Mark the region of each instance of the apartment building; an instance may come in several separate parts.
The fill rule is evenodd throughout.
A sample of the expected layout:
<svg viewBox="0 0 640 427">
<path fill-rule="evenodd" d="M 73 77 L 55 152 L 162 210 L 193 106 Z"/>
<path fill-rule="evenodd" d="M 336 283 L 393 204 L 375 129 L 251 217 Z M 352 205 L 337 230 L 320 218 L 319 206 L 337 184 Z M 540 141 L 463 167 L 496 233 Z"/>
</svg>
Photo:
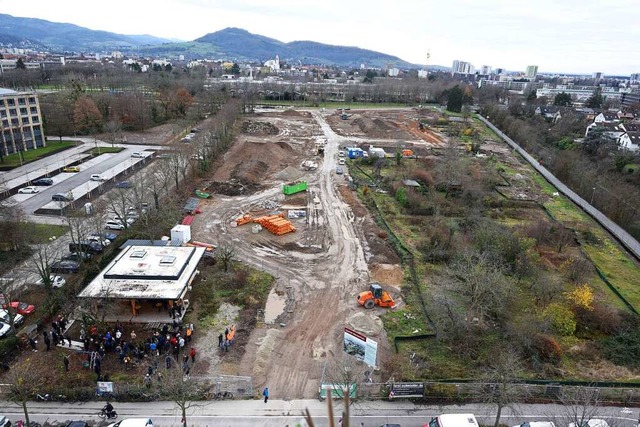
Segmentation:
<svg viewBox="0 0 640 427">
<path fill-rule="evenodd" d="M 3 156 L 15 153 L 19 151 L 25 151 L 45 146 L 46 142 L 43 130 L 41 113 L 38 98 L 36 92 L 19 92 L 8 89 L 0 88 L 0 152 Z"/>
</svg>

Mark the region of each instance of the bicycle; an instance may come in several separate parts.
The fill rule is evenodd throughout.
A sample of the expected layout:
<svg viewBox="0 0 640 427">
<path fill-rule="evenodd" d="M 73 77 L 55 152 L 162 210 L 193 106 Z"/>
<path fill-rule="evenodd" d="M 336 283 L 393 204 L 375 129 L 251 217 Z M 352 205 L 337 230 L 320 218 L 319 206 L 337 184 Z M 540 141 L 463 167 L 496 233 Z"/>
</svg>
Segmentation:
<svg viewBox="0 0 640 427">
<path fill-rule="evenodd" d="M 98 417 L 102 419 L 116 419 L 118 416 L 117 412 L 114 410 L 108 413 L 103 409 L 98 413 Z"/>
<path fill-rule="evenodd" d="M 226 391 L 224 392 L 220 392 L 216 393 L 213 397 L 214 400 L 220 400 L 233 399 L 234 397 L 233 393 L 231 392 Z"/>
<path fill-rule="evenodd" d="M 55 395 L 55 396 L 48 393 L 44 393 L 44 394 L 37 393 L 36 395 L 36 399 L 40 401 L 67 401 L 67 397 L 66 396 L 61 394 Z"/>
</svg>

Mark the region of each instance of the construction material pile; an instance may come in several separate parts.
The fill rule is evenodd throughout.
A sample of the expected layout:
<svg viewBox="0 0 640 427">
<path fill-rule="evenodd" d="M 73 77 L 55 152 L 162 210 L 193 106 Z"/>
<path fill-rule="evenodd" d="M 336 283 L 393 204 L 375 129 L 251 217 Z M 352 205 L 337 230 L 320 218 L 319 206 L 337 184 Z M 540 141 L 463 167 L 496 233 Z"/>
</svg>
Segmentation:
<svg viewBox="0 0 640 427">
<path fill-rule="evenodd" d="M 283 213 L 265 216 L 253 218 L 249 215 L 244 215 L 236 219 L 236 225 L 239 226 L 252 222 L 259 224 L 264 228 L 265 228 L 272 233 L 277 235 L 281 235 L 296 231 L 295 227 L 293 225 L 289 220 L 285 219 Z"/>
</svg>

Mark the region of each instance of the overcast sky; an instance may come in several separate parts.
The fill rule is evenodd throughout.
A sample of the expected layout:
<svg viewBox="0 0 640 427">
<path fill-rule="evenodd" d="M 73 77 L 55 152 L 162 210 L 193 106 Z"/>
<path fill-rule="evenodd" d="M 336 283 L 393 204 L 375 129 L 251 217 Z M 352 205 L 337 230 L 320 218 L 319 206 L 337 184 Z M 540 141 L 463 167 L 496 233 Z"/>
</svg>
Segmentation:
<svg viewBox="0 0 640 427">
<path fill-rule="evenodd" d="M 538 65 L 541 72 L 591 73 L 599 70 L 608 75 L 627 75 L 640 71 L 640 3 L 636 0 L 538 0 L 534 1 L 510 0 L 266 0 L 116 0 L 101 1 L 68 0 L 0 0 L 0 12 L 15 16 L 40 18 L 55 22 L 71 23 L 92 29 L 127 34 L 149 34 L 159 37 L 191 40 L 227 27 L 239 27 L 251 32 L 284 41 L 305 40 L 370 49 L 397 56 L 412 63 L 425 64 L 428 51 L 430 64 L 450 66 L 454 59 L 470 62 L 477 67 L 484 65 L 524 71 L 527 65 Z"/>
</svg>

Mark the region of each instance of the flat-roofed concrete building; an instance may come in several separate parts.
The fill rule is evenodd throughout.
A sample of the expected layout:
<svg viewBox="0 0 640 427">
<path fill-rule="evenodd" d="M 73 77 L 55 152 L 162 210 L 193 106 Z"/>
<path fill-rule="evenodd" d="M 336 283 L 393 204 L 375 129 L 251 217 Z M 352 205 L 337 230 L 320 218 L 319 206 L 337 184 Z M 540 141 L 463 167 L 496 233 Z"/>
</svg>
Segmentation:
<svg viewBox="0 0 640 427">
<path fill-rule="evenodd" d="M 132 245 L 124 248 L 113 261 L 80 292 L 79 297 L 93 299 L 95 304 L 104 306 L 107 314 L 106 320 L 125 320 L 143 323 L 167 319 L 167 308 L 175 303 L 182 304 L 185 309 L 188 305 L 188 293 L 192 282 L 198 273 L 197 266 L 205 251 L 205 247 L 175 246 L 144 246 Z"/>
<path fill-rule="evenodd" d="M 26 151 L 46 146 L 46 141 L 42 126 L 42 118 L 38 98 L 36 92 L 19 92 L 9 89 L 0 88 L 0 152 L 3 156 L 15 153 L 19 151 Z"/>
</svg>

